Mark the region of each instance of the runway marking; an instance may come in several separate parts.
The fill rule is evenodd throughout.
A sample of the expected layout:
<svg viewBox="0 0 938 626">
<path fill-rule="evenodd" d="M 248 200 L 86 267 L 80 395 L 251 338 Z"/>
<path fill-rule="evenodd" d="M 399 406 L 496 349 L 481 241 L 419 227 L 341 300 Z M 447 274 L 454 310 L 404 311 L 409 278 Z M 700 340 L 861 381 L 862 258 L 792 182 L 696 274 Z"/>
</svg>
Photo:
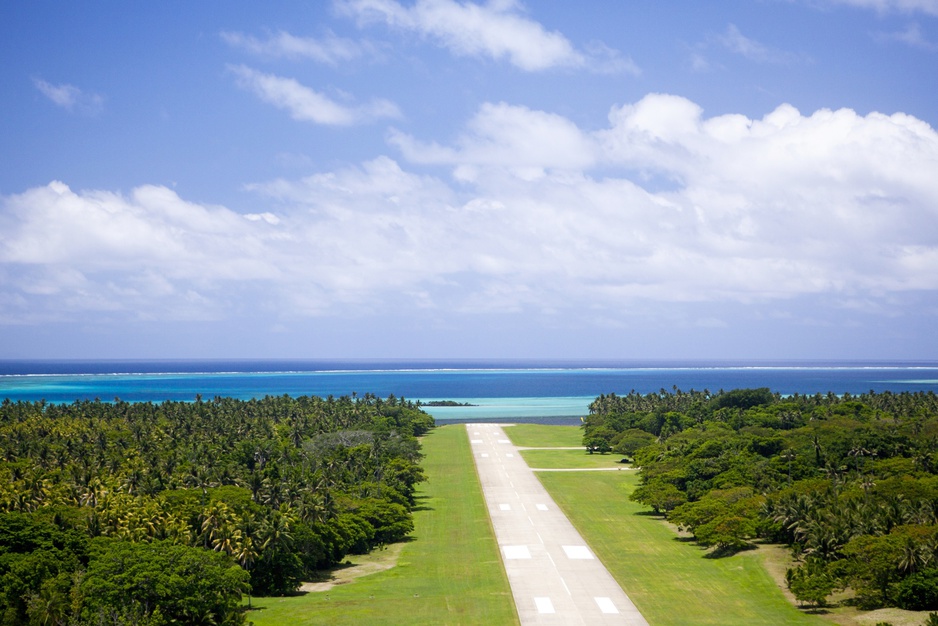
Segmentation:
<svg viewBox="0 0 938 626">
<path fill-rule="evenodd" d="M 481 455 L 479 455 L 483 458 L 487 458 L 490 456 L 486 453 L 481 453 Z"/>
<path fill-rule="evenodd" d="M 506 456 L 508 458 L 512 458 L 515 456 L 511 453 L 507 453 Z"/>
<path fill-rule="evenodd" d="M 478 432 L 474 432 L 473 435 L 476 436 L 480 436 L 482 435 Z"/>
<path fill-rule="evenodd" d="M 544 542 L 542 538 L 538 532 L 534 533 L 537 535 L 539 541 L 543 546 Z"/>
<path fill-rule="evenodd" d="M 503 546 L 503 552 L 505 560 L 524 559 L 531 559 L 531 555 L 527 545 L 517 545 L 515 546 Z"/>
<path fill-rule="evenodd" d="M 620 613 L 610 598 L 606 597 L 595 597 L 594 599 L 599 607 L 602 613 L 607 614 L 617 614 Z"/>
<path fill-rule="evenodd" d="M 539 614 L 551 614 L 555 613 L 553 605 L 549 597 L 534 597 L 535 604 Z"/>
<path fill-rule="evenodd" d="M 560 577 L 560 580 L 568 594 L 568 595 L 572 596 L 572 594 L 569 589 L 563 577 Z"/>
<path fill-rule="evenodd" d="M 479 439 L 472 439 L 471 442 L 473 444 L 482 444 L 483 442 L 483 440 Z"/>
<path fill-rule="evenodd" d="M 536 507 L 538 511 L 547 511 L 548 509 L 547 505 L 543 504 L 536 504 Z"/>
<path fill-rule="evenodd" d="M 512 509 L 511 508 L 510 504 L 500 504 L 499 506 L 500 510 L 505 511 L 509 511 Z"/>
<path fill-rule="evenodd" d="M 529 521 L 533 527 L 535 524 L 530 516 L 528 516 Z"/>
<path fill-rule="evenodd" d="M 595 558 L 586 546 L 561 546 L 569 559 L 574 560 L 588 560 Z"/>
</svg>

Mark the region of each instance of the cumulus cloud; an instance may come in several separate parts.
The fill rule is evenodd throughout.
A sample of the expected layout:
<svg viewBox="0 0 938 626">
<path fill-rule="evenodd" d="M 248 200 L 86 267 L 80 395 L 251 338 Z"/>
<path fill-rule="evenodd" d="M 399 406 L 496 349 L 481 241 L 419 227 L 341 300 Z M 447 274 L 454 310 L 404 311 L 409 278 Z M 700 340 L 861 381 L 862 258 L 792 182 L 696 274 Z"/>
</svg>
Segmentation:
<svg viewBox="0 0 938 626">
<path fill-rule="evenodd" d="M 356 166 L 251 185 L 258 207 L 249 214 L 187 202 L 163 187 L 141 187 L 126 195 L 100 191 L 75 192 L 59 182 L 4 198 L 0 207 L 0 267 L 5 268 L 6 311 L 26 300 L 33 310 L 71 310 L 105 305 L 157 312 L 183 301 L 187 309 L 221 315 L 237 300 L 283 316 L 424 309 L 463 312 L 565 311 L 598 319 L 663 303 L 779 302 L 813 296 L 887 310 L 897 295 L 938 291 L 938 132 L 908 114 L 860 114 L 848 109 L 801 112 L 785 104 L 757 119 L 731 114 L 710 117 L 693 101 L 667 94 L 651 94 L 636 102 L 613 107 L 603 128 L 585 130 L 561 115 L 503 103 L 484 104 L 451 144 L 427 142 L 398 131 L 390 137 L 403 160 L 381 156 Z M 425 164 L 449 168 L 451 176 L 421 172 Z M 670 186 L 644 184 L 649 178 L 670 180 Z M 251 291 L 251 298 L 234 300 L 239 289 Z"/>
<path fill-rule="evenodd" d="M 261 72 L 245 66 L 229 66 L 229 70 L 235 75 L 237 83 L 241 88 L 251 91 L 263 100 L 281 109 L 287 110 L 294 119 L 326 125 L 345 126 L 369 122 L 383 118 L 399 118 L 401 113 L 395 104 L 385 99 L 375 99 L 366 104 L 351 106 L 337 102 L 325 95 L 303 85 L 294 79 Z"/>
<path fill-rule="evenodd" d="M 91 92 L 84 91 L 76 86 L 66 83 L 55 85 L 39 78 L 33 78 L 34 86 L 45 96 L 56 105 L 71 112 L 77 112 L 89 115 L 95 115 L 103 109 L 104 99 L 101 95 Z"/>
<path fill-rule="evenodd" d="M 3 199 L 0 215 L 0 260 L 5 268 L 16 268 L 7 287 L 33 298 L 42 297 L 28 309 L 40 313 L 46 311 L 45 300 L 53 300 L 52 310 L 63 316 L 74 310 L 122 310 L 145 316 L 151 314 L 167 317 L 203 318 L 222 314 L 209 297 L 225 284 L 278 280 L 280 270 L 264 253 L 282 235 L 269 229 L 268 220 L 258 224 L 225 208 L 186 202 L 164 186 L 141 186 L 126 195 L 105 191 L 75 192 L 63 183 L 56 181 Z"/>
<path fill-rule="evenodd" d="M 355 41 L 330 34 L 323 38 L 299 37 L 283 31 L 279 31 L 262 40 L 250 35 L 236 32 L 221 32 L 222 39 L 231 46 L 243 49 L 255 55 L 278 58 L 307 59 L 332 66 L 361 57 L 369 47 Z"/>
<path fill-rule="evenodd" d="M 512 0 L 493 1 L 483 5 L 470 2 L 461 3 L 454 0 L 419 0 L 412 6 L 406 7 L 394 0 L 346 0 L 337 3 L 338 9 L 363 23 L 382 22 L 393 28 L 413 32 L 432 38 L 456 55 L 506 59 L 515 66 L 526 71 L 541 71 L 556 67 L 580 68 L 600 72 L 618 72 L 639 73 L 638 68 L 633 61 L 601 43 L 593 43 L 584 50 L 578 50 L 562 33 L 547 30 L 539 23 L 525 16 L 520 3 Z"/>
<path fill-rule="evenodd" d="M 591 166 L 596 160 L 594 143 L 574 124 L 561 116 L 503 103 L 485 103 L 468 123 L 466 132 L 455 147 L 442 147 L 436 144 L 426 144 L 398 131 L 391 131 L 390 141 L 399 148 L 410 161 L 427 164 L 449 164 L 458 166 L 461 177 L 471 179 L 479 169 L 501 168 L 532 178 L 538 178 L 548 169 L 580 170 Z"/>
</svg>

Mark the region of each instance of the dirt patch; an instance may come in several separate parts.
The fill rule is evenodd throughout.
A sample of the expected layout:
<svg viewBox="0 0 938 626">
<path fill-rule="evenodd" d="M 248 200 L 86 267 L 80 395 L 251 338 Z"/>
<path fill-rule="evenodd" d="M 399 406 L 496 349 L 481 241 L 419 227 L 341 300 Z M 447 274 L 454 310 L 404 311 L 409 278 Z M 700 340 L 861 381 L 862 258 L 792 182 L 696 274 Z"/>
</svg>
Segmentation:
<svg viewBox="0 0 938 626">
<path fill-rule="evenodd" d="M 390 545 L 366 555 L 357 555 L 349 556 L 345 563 L 329 570 L 322 571 L 320 581 L 303 583 L 300 588 L 300 592 L 321 592 L 329 590 L 335 586 L 349 583 L 364 576 L 387 570 L 395 566 L 405 543 L 403 542 Z"/>
</svg>

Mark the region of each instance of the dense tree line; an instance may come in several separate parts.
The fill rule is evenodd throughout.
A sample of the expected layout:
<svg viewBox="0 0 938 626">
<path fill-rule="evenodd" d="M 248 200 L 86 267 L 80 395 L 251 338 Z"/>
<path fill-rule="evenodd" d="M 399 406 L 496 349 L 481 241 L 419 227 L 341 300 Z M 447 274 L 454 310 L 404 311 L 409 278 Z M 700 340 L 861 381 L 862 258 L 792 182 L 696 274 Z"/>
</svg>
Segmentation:
<svg viewBox="0 0 938 626">
<path fill-rule="evenodd" d="M 584 419 L 584 443 L 590 451 L 609 451 L 626 456 L 640 466 L 640 485 L 631 496 L 691 533 L 701 546 L 714 546 L 718 554 L 743 549 L 757 539 L 790 545 L 798 565 L 788 571 L 787 583 L 798 599 L 821 605 L 836 589 L 851 588 L 860 607 L 896 606 L 913 610 L 938 609 L 938 397 L 933 392 L 793 395 L 784 397 L 767 389 L 746 389 L 715 393 L 675 390 L 649 394 L 602 395 L 591 404 L 589 416 Z"/>
<path fill-rule="evenodd" d="M 415 485 L 424 479 L 417 437 L 433 426 L 432 418 L 406 399 L 366 397 L 270 397 L 246 402 L 222 397 L 210 401 L 149 403 L 82 401 L 68 405 L 4 401 L 0 406 L 0 621 L 5 624 L 240 624 L 245 620 L 239 608 L 242 593 L 279 594 L 295 591 L 314 571 L 340 562 L 347 553 L 361 553 L 405 537 L 412 529 Z"/>
</svg>

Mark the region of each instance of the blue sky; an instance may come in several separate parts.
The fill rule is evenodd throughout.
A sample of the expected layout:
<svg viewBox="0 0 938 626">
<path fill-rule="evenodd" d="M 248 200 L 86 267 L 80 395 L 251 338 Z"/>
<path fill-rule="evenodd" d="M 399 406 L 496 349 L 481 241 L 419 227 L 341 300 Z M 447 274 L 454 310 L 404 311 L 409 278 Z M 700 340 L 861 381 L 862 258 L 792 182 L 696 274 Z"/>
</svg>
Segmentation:
<svg viewBox="0 0 938 626">
<path fill-rule="evenodd" d="M 471 357 L 794 359 L 935 359 L 938 351 L 938 0 L 753 0 L 716 3 L 414 0 L 336 0 L 332 2 L 0 3 L 0 358 L 438 358 Z"/>
</svg>

